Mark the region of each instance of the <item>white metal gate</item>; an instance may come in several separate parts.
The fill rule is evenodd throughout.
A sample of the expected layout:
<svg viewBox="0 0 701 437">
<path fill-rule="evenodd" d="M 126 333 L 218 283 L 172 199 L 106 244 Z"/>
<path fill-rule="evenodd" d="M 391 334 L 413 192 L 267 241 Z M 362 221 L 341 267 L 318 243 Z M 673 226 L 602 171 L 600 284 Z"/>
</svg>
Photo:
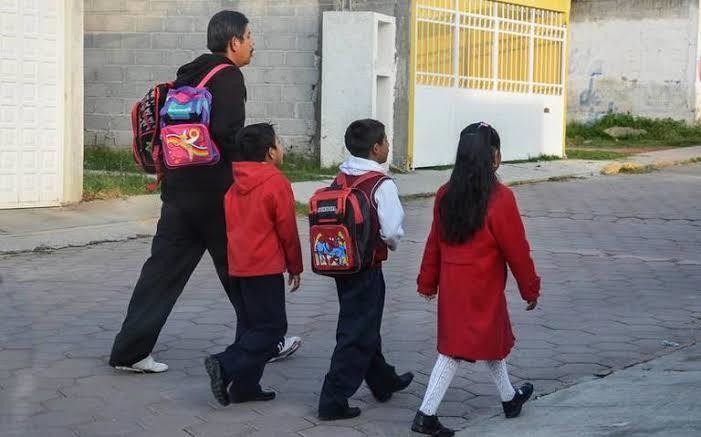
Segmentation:
<svg viewBox="0 0 701 437">
<path fill-rule="evenodd" d="M 59 204 L 63 188 L 64 104 L 64 21 L 65 15 L 64 2 L 55 0 L 0 0 L 0 208 L 39 206 L 50 206 Z"/>
<path fill-rule="evenodd" d="M 414 78 L 413 109 L 413 167 L 452 164 L 459 131 L 467 124 L 477 120 L 492 123 L 502 135 L 505 146 L 503 152 L 506 159 L 522 159 L 542 154 L 561 155 L 563 150 L 565 98 L 567 13 L 489 0 L 416 0 L 414 12 L 413 51 Z"/>
</svg>

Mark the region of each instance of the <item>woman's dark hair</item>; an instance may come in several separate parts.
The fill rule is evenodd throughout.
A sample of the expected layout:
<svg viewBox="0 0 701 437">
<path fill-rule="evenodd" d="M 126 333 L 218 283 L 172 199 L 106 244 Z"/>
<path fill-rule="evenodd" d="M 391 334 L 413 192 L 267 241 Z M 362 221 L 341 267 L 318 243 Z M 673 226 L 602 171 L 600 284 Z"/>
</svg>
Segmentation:
<svg viewBox="0 0 701 437">
<path fill-rule="evenodd" d="M 276 135 L 273 126 L 268 123 L 259 123 L 246 126 L 239 131 L 235 138 L 235 156 L 234 160 L 242 161 L 265 162 L 267 153 L 271 147 L 276 147 Z"/>
<path fill-rule="evenodd" d="M 487 211 L 488 203 L 497 183 L 497 179 L 494 167 L 494 152 L 500 149 L 500 139 L 496 130 L 486 123 L 475 123 L 466 127 L 461 133 L 454 167 L 446 191 L 439 204 L 439 214 L 442 239 L 448 243 L 457 244 L 470 240 L 477 231 L 483 226 Z"/>
<path fill-rule="evenodd" d="M 248 18 L 243 14 L 239 12 L 228 10 L 222 10 L 214 15 L 209 22 L 207 30 L 207 47 L 213 53 L 222 53 L 226 52 L 227 46 L 231 40 L 235 37 L 240 40 L 244 39 L 246 28 L 249 22 Z"/>
</svg>

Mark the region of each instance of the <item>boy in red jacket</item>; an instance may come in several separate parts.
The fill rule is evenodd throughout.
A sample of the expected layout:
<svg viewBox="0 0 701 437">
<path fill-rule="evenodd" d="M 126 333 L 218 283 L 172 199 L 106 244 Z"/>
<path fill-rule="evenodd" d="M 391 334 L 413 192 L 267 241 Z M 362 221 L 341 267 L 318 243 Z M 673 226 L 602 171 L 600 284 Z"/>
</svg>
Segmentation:
<svg viewBox="0 0 701 437">
<path fill-rule="evenodd" d="M 277 167 L 282 163 L 284 153 L 271 124 L 263 123 L 246 126 L 236 136 L 237 162 L 233 162 L 234 181 L 224 199 L 228 245 L 228 265 L 231 288 L 230 297 L 237 313 L 236 341 L 224 351 L 206 358 L 205 366 L 210 378 L 212 392 L 219 403 L 225 405 L 250 401 L 267 401 L 275 398 L 275 392 L 262 390 L 259 383 L 266 363 L 275 353 L 278 341 L 287 331 L 284 272 L 289 271 L 289 283 L 292 292 L 298 289 L 303 268 L 301 249 L 296 222 L 295 203 L 290 183 Z"/>
</svg>

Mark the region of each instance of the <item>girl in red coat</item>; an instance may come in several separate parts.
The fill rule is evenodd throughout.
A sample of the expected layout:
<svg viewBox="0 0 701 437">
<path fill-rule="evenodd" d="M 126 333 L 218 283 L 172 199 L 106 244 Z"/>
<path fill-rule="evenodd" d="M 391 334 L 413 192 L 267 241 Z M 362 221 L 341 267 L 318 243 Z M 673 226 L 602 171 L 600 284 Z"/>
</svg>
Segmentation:
<svg viewBox="0 0 701 437">
<path fill-rule="evenodd" d="M 434 218 L 426 245 L 418 279 L 418 293 L 431 300 L 440 292 L 438 303 L 438 359 L 432 372 L 424 399 L 412 426 L 413 431 L 440 436 L 451 436 L 455 432 L 442 426 L 436 415 L 437 409 L 457 369 L 459 361 L 484 361 L 496 384 L 506 417 L 516 417 L 533 392 L 533 385 L 527 382 L 516 391 L 510 382 L 505 361 L 514 343 L 505 295 L 508 265 L 517 282 L 522 297 L 528 304 L 527 311 L 536 307 L 540 289 L 540 279 L 536 272 L 515 198 L 511 190 L 499 182 L 495 173 L 501 161 L 500 140 L 497 132 L 486 123 L 474 123 L 461 132 L 455 165 L 449 182 L 438 191 L 434 207 Z"/>
</svg>

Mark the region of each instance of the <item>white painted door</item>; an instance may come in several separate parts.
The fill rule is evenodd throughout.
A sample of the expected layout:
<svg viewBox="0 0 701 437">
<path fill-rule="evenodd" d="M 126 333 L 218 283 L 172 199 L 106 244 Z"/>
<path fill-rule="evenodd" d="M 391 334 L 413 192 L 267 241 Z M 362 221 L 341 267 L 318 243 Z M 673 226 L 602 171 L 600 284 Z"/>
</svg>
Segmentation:
<svg viewBox="0 0 701 437">
<path fill-rule="evenodd" d="M 0 0 L 0 208 L 34 207 L 59 205 L 62 196 L 63 184 L 64 106 L 63 102 L 64 78 L 64 0 Z"/>
</svg>

